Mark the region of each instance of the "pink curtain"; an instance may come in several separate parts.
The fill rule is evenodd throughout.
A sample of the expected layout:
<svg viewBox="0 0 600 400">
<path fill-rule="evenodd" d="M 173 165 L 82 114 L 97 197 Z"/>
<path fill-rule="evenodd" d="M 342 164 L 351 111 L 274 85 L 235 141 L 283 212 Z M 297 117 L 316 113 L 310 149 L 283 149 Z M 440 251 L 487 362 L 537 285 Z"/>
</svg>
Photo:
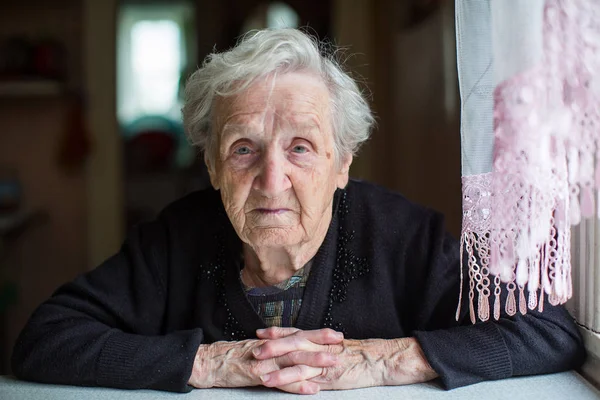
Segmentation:
<svg viewBox="0 0 600 400">
<path fill-rule="evenodd" d="M 596 214 L 597 193 L 600 188 L 600 167 L 597 150 L 600 132 L 600 0 L 458 0 L 456 9 L 458 58 L 462 106 L 463 194 L 463 224 L 461 240 L 469 272 L 469 292 L 461 294 L 464 301 L 470 301 L 471 321 L 499 318 L 502 306 L 509 315 L 537 308 L 543 310 L 544 298 L 554 305 L 566 302 L 571 296 L 570 226 Z"/>
</svg>

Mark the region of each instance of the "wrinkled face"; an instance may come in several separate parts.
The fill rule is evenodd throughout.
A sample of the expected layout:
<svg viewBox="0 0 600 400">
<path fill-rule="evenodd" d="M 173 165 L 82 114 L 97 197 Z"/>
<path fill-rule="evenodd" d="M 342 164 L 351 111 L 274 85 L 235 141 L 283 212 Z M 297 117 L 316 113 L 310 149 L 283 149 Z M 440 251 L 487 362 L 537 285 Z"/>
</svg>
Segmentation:
<svg viewBox="0 0 600 400">
<path fill-rule="evenodd" d="M 276 247 L 297 245 L 311 240 L 320 232 L 326 231 L 331 219 L 332 200 L 336 188 L 346 186 L 348 179 L 348 169 L 352 159 L 351 155 L 337 163 L 334 153 L 334 140 L 330 115 L 328 90 L 320 79 L 305 73 L 290 73 L 258 81 L 240 94 L 217 100 L 214 125 L 219 136 L 214 168 L 209 170 L 213 186 L 220 191 L 227 214 L 241 239 L 252 246 Z"/>
</svg>

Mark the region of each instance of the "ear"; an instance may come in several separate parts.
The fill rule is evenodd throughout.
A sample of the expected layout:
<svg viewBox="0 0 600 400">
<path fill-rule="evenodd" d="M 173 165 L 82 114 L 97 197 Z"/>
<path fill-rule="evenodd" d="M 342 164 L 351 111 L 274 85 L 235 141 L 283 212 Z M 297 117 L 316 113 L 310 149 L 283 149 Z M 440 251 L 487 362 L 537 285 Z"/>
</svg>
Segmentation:
<svg viewBox="0 0 600 400">
<path fill-rule="evenodd" d="M 216 171 L 215 168 L 215 163 L 210 161 L 206 152 L 205 150 L 204 157 L 204 161 L 208 171 L 211 184 L 215 190 L 219 190 L 220 189 Z"/>
<path fill-rule="evenodd" d="M 353 160 L 353 155 L 349 154 L 343 157 L 341 165 L 339 170 L 337 174 L 336 181 L 337 187 L 341 189 L 345 188 L 348 183 L 349 177 L 349 172 L 350 166 Z"/>
</svg>

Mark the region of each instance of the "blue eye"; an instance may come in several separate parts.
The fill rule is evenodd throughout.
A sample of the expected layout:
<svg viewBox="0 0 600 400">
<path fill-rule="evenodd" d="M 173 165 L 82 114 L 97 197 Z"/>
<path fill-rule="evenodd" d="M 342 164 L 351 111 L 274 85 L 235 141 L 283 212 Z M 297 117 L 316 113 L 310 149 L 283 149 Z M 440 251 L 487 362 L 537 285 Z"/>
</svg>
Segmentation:
<svg viewBox="0 0 600 400">
<path fill-rule="evenodd" d="M 251 153 L 251 151 L 249 147 L 247 146 L 242 146 L 237 149 L 236 149 L 234 153 L 240 155 L 246 155 Z"/>
<path fill-rule="evenodd" d="M 294 146 L 292 151 L 296 153 L 302 154 L 300 153 L 305 153 L 309 150 L 304 146 L 299 145 L 295 146 Z"/>
</svg>

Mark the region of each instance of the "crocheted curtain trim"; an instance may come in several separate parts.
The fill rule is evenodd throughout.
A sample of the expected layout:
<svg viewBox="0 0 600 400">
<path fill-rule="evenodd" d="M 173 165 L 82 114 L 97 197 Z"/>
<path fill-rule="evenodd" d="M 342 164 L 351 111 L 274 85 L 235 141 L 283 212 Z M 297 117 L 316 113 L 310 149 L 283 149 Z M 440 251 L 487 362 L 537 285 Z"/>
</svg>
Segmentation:
<svg viewBox="0 0 600 400">
<path fill-rule="evenodd" d="M 494 160 L 492 173 L 463 177 L 463 224 L 461 236 L 461 255 L 467 257 L 469 286 L 470 315 L 472 322 L 489 320 L 491 312 L 496 320 L 503 306 L 508 315 L 535 309 L 543 310 L 544 295 L 552 305 L 565 303 L 571 296 L 570 226 L 596 214 L 595 195 L 600 187 L 600 166 L 597 152 L 600 132 L 600 0 L 547 0 L 544 11 L 544 54 L 542 63 L 499 84 L 494 91 Z M 501 292 L 506 290 L 505 303 L 501 304 Z"/>
</svg>

